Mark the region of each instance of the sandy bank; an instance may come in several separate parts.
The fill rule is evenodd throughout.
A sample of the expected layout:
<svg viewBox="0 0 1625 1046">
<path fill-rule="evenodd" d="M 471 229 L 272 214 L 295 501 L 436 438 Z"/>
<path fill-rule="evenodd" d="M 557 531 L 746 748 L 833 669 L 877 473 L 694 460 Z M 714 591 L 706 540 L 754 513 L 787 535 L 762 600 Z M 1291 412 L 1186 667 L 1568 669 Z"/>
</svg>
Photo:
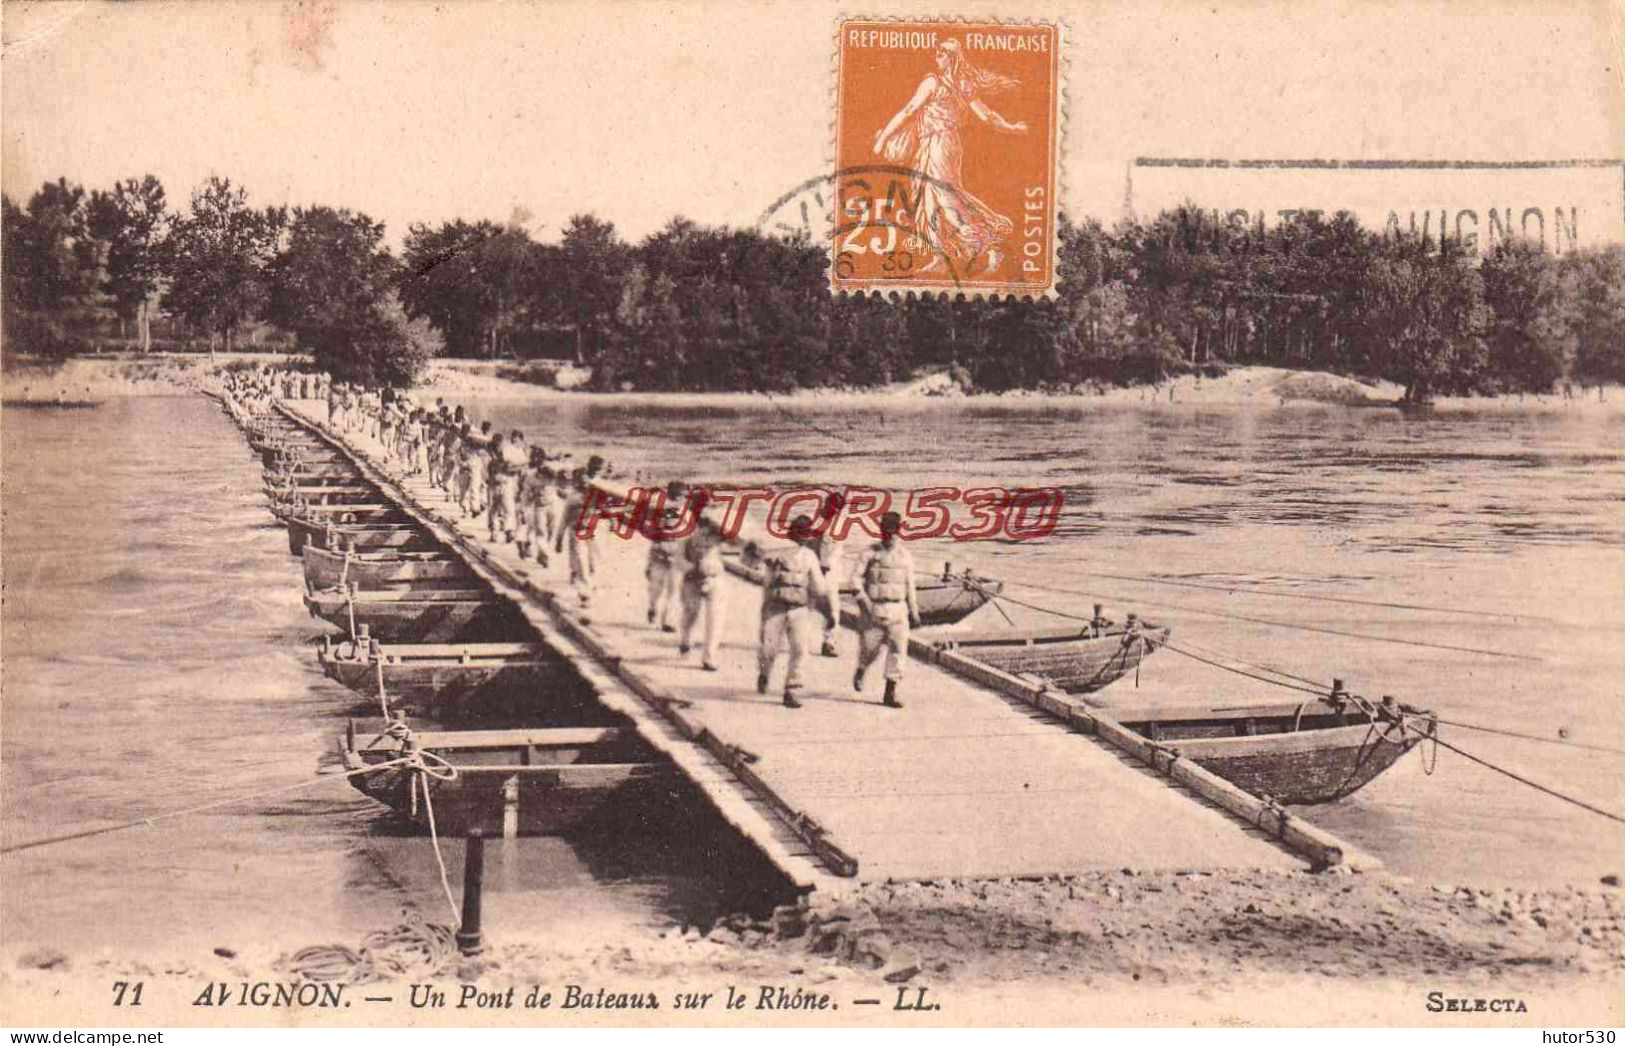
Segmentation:
<svg viewBox="0 0 1625 1046">
<path fill-rule="evenodd" d="M 676 926 L 637 940 L 514 940 L 488 925 L 489 953 L 474 960 L 452 956 L 432 977 L 420 968 L 393 982 L 474 980 L 483 988 L 579 985 L 619 992 L 656 992 L 662 1010 L 609 1012 L 614 1020 L 650 1023 L 685 1019 L 669 1009 L 672 992 L 777 985 L 831 993 L 836 1000 L 883 996 L 889 1005 L 898 987 L 925 988 L 943 1003 L 940 1021 L 1119 1023 L 1321 1024 L 1351 1021 L 1401 1025 L 1618 1024 L 1625 1002 L 1625 901 L 1617 888 L 1516 891 L 1426 886 L 1393 876 L 1290 873 L 1132 874 L 1127 871 L 1048 879 L 870 885 L 841 901 L 815 897 L 811 905 L 781 908 L 770 918 L 733 917 L 708 930 Z M 75 986 L 138 977 L 157 980 L 151 997 L 187 1006 L 208 982 L 289 978 L 286 957 L 298 948 L 273 949 L 270 942 L 220 942 L 228 952 L 131 961 L 112 956 L 69 956 L 8 946 L 0 998 L 72 999 Z M 1526 1013 L 1430 1011 L 1430 991 L 1449 998 L 1520 999 Z M 503 1023 L 585 1023 L 606 1013 L 557 1011 L 543 1015 L 521 1011 L 488 1015 Z M 752 1020 L 866 1021 L 849 1007 L 823 1014 L 751 1013 Z M 390 1019 L 468 1021 L 468 1011 L 425 1014 L 398 1007 Z M 221 1015 L 233 1021 L 284 1020 L 285 1013 L 239 1009 Z M 314 1013 L 310 1023 L 330 1023 L 353 1015 Z M 716 1022 L 720 1015 L 700 1012 L 689 1019 Z"/>
</svg>

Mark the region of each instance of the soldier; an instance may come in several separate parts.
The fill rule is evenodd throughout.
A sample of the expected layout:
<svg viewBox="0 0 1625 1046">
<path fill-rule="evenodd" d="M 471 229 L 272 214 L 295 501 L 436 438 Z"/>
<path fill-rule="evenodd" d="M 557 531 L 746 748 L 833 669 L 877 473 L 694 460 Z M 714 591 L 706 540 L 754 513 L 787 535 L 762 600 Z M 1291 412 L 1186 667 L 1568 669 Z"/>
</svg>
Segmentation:
<svg viewBox="0 0 1625 1046">
<path fill-rule="evenodd" d="M 854 690 L 861 692 L 866 671 L 884 649 L 886 653 L 884 705 L 901 709 L 896 693 L 908 657 L 909 626 L 919 627 L 919 618 L 912 557 L 900 539 L 901 518 L 896 512 L 887 512 L 880 518 L 881 540 L 869 548 L 858 561 L 853 575 L 857 585 L 857 600 L 861 618 L 859 656 L 853 680 Z"/>
<path fill-rule="evenodd" d="M 478 435 L 469 437 L 470 451 L 471 479 L 469 491 L 470 514 L 476 518 L 487 510 L 488 498 L 487 480 L 490 463 L 491 421 L 482 421 Z"/>
<path fill-rule="evenodd" d="M 473 502 L 473 477 L 474 467 L 471 426 L 465 421 L 458 431 L 454 452 L 456 467 L 455 490 L 455 500 L 465 515 L 472 515 L 471 506 Z"/>
<path fill-rule="evenodd" d="M 572 585 L 576 588 L 580 605 L 584 608 L 590 604 L 593 591 L 596 571 L 596 561 L 590 547 L 592 541 L 584 522 L 595 506 L 594 491 L 583 470 L 577 469 L 573 475 L 560 529 L 555 541 L 555 551 L 561 553 L 568 542 L 570 579 Z"/>
<path fill-rule="evenodd" d="M 824 609 L 826 626 L 823 636 L 821 655 L 825 657 L 838 657 L 835 641 L 840 621 L 840 592 L 844 579 L 844 553 L 835 534 L 835 522 L 845 504 L 844 496 L 838 492 L 832 492 L 824 503 L 821 514 L 821 525 L 817 545 L 817 554 L 824 579 L 826 596 Z"/>
<path fill-rule="evenodd" d="M 488 519 L 492 541 L 497 541 L 497 524 L 500 519 L 505 542 L 513 542 L 520 525 L 518 493 L 520 474 L 526 465 L 523 436 L 519 430 L 514 430 L 507 439 L 499 432 L 493 439 L 491 451 L 490 478 L 490 509 Z"/>
<path fill-rule="evenodd" d="M 685 657 L 689 651 L 695 626 L 703 620 L 702 667 L 708 671 L 718 671 L 717 658 L 723 620 L 723 577 L 725 569 L 721 555 L 722 538 L 715 519 L 702 514 L 696 521 L 694 533 L 682 543 L 681 555 L 678 562 L 683 574 L 680 593 L 682 610 L 678 652 Z M 702 502 L 694 507 L 697 513 L 704 507 Z"/>
<path fill-rule="evenodd" d="M 772 669 L 781 650 L 788 646 L 788 662 L 783 697 L 784 706 L 791 708 L 802 707 L 795 694 L 802 686 L 801 672 L 807 645 L 805 629 L 809 607 L 819 607 L 828 622 L 830 615 L 823 572 L 813 548 L 816 542 L 812 518 L 801 514 L 790 523 L 789 535 L 795 546 L 782 555 L 767 559 L 761 610 L 757 691 L 766 694 Z"/>
<path fill-rule="evenodd" d="M 675 632 L 670 616 L 681 600 L 680 591 L 683 573 L 678 567 L 677 558 L 682 548 L 682 541 L 672 533 L 681 518 L 681 503 L 686 494 L 686 486 L 674 479 L 666 487 L 666 501 L 659 516 L 647 521 L 645 532 L 649 540 L 649 550 L 646 571 L 648 598 L 648 622 L 653 625 L 658 624 L 662 631 Z"/>
</svg>

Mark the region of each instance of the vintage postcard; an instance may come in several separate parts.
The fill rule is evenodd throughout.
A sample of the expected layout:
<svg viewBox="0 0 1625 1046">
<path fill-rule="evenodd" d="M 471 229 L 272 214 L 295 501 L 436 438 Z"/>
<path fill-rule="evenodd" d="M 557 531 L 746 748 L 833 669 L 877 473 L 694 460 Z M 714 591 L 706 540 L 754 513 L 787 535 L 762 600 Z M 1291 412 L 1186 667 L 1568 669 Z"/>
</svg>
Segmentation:
<svg viewBox="0 0 1625 1046">
<path fill-rule="evenodd" d="M 1523 1029 L 1530 1042 L 1608 1046 L 1625 998 L 1625 729 L 1619 669 L 1625 613 L 1625 18 L 1614 1 L 1416 3 L 936 2 L 228 0 L 212 3 L 0 3 L 0 1022 L 20 1041 L 85 1043 L 96 1030 L 515 1028 L 927 1030 L 951 1027 L 1176 1028 L 1197 1039 L 1231 1027 Z"/>
</svg>

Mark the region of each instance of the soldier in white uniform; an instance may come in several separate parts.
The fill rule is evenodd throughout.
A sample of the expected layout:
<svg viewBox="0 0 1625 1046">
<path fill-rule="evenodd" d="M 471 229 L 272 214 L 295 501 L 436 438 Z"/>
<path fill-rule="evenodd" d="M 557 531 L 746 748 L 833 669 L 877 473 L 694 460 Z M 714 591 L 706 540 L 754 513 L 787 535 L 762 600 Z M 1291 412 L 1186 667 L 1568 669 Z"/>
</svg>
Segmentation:
<svg viewBox="0 0 1625 1046">
<path fill-rule="evenodd" d="M 800 708 L 796 695 L 802 684 L 802 667 L 808 643 L 806 632 L 809 608 L 817 607 L 828 621 L 829 615 L 825 578 L 817 555 L 813 548 L 816 543 L 811 517 L 802 515 L 790 522 L 789 535 L 795 546 L 782 555 L 767 559 L 761 610 L 757 687 L 758 693 L 766 693 L 772 669 L 781 651 L 788 647 L 788 661 L 783 698 L 785 707 Z"/>
<path fill-rule="evenodd" d="M 683 541 L 671 534 L 681 517 L 681 505 L 687 490 L 680 481 L 672 480 L 666 488 L 666 498 L 659 516 L 648 520 L 646 534 L 650 542 L 646 570 L 648 600 L 648 622 L 667 632 L 676 631 L 671 619 L 680 602 L 680 590 L 683 571 L 677 565 Z"/>
<path fill-rule="evenodd" d="M 721 555 L 722 539 L 715 520 L 708 516 L 700 516 L 696 523 L 694 533 L 682 542 L 681 554 L 677 561 L 683 572 L 681 591 L 682 612 L 679 639 L 679 654 L 687 656 L 695 626 L 702 623 L 702 668 L 715 672 L 723 619 L 724 564 Z"/>
<path fill-rule="evenodd" d="M 845 503 L 844 496 L 838 492 L 832 492 L 823 504 L 821 526 L 817 546 L 817 553 L 825 583 L 825 626 L 821 650 L 822 657 L 838 657 L 835 641 L 840 621 L 840 590 L 844 581 L 844 554 L 840 543 L 834 535 L 835 521 Z"/>
<path fill-rule="evenodd" d="M 866 671 L 884 649 L 886 655 L 884 705 L 895 708 L 902 707 L 896 696 L 897 686 L 903 677 L 908 651 L 909 629 L 919 624 L 915 579 L 911 555 L 898 536 L 902 520 L 896 512 L 887 512 L 881 518 L 882 539 L 867 550 L 856 564 L 857 600 L 861 617 L 859 657 L 853 681 L 855 690 L 861 692 Z"/>
</svg>

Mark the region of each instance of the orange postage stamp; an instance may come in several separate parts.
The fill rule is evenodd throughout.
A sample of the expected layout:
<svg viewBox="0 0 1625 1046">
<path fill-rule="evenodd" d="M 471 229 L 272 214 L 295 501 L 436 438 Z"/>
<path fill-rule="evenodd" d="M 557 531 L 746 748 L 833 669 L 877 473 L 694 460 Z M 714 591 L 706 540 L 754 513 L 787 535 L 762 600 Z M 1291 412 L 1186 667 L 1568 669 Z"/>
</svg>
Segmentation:
<svg viewBox="0 0 1625 1046">
<path fill-rule="evenodd" d="M 837 24 L 836 175 L 830 278 L 833 291 L 916 291 L 954 294 L 1041 296 L 1054 292 L 1062 95 L 1062 35 L 1059 23 L 932 20 L 843 19 Z"/>
</svg>

